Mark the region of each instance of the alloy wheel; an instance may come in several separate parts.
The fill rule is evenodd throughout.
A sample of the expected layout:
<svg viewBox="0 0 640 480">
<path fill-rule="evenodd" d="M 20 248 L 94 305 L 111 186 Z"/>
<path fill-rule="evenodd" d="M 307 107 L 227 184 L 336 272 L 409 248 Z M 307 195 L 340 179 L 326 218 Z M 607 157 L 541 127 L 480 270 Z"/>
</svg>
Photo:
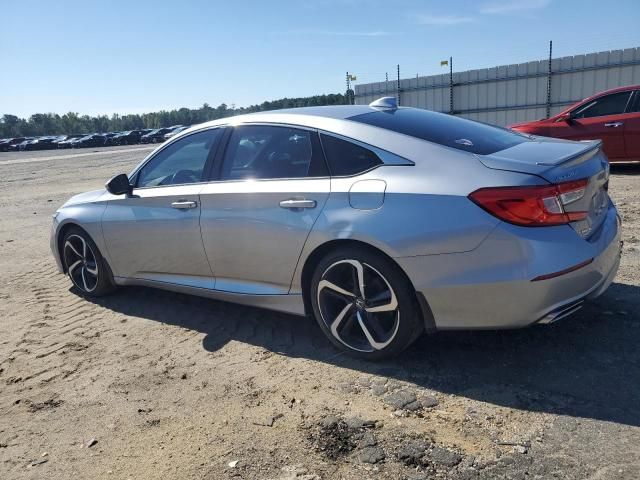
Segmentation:
<svg viewBox="0 0 640 480">
<path fill-rule="evenodd" d="M 391 285 L 380 272 L 368 264 L 352 259 L 347 259 L 333 263 L 323 273 L 317 288 L 317 301 L 322 320 L 334 337 L 345 346 L 360 352 L 372 352 L 381 350 L 390 345 L 396 336 L 400 323 L 400 312 L 397 297 Z"/>
<path fill-rule="evenodd" d="M 72 234 L 66 238 L 64 246 L 64 259 L 68 274 L 76 287 L 87 293 L 93 292 L 96 288 L 98 284 L 98 266 L 95 254 L 86 240 L 81 235 Z"/>
</svg>

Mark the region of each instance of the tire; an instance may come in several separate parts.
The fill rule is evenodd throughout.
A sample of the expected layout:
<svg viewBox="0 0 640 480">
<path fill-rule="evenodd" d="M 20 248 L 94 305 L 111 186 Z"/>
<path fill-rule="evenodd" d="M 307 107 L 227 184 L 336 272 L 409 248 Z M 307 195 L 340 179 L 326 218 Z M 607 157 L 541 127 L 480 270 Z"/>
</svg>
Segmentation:
<svg viewBox="0 0 640 480">
<path fill-rule="evenodd" d="M 83 296 L 92 297 L 98 297 L 103 296 L 115 290 L 115 285 L 111 271 L 96 245 L 87 233 L 79 228 L 70 228 L 64 235 L 62 243 L 62 261 L 66 271 L 73 284 Z"/>
<path fill-rule="evenodd" d="M 330 252 L 318 263 L 312 277 L 309 294 L 315 318 L 323 332 L 335 346 L 350 355 L 359 358 L 373 360 L 391 357 L 403 351 L 420 336 L 424 328 L 413 286 L 400 268 L 389 259 L 374 251 L 364 248 L 346 247 Z M 364 295 L 361 288 L 364 284 Z"/>
</svg>

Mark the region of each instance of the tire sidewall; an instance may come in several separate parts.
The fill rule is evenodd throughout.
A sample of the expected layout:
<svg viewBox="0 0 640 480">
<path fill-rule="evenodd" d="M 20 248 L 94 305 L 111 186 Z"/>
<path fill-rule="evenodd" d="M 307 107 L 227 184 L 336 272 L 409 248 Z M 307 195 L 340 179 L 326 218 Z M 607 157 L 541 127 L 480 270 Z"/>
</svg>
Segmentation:
<svg viewBox="0 0 640 480">
<path fill-rule="evenodd" d="M 91 292 L 87 292 L 77 286 L 69 274 L 67 274 L 74 287 L 82 296 L 89 297 L 99 297 L 110 293 L 115 289 L 115 285 L 111 271 L 97 246 L 90 236 L 84 230 L 74 227 L 67 230 L 64 235 L 62 241 L 62 260 L 65 264 L 65 270 L 67 267 L 64 256 L 64 246 L 68 238 L 73 235 L 82 237 L 87 243 L 93 252 L 98 266 L 98 281 L 95 289 Z"/>
<path fill-rule="evenodd" d="M 407 277 L 397 265 L 383 255 L 365 248 L 344 247 L 327 254 L 317 265 L 312 277 L 309 294 L 314 316 L 322 331 L 335 346 L 351 356 L 359 358 L 373 360 L 391 357 L 400 353 L 418 338 L 423 329 L 423 323 L 420 317 L 414 289 Z M 397 298 L 400 311 L 400 323 L 396 336 L 391 344 L 382 350 L 370 352 L 361 352 L 350 348 L 334 337 L 322 318 L 317 300 L 317 288 L 323 274 L 329 266 L 341 260 L 352 259 L 371 266 L 384 276 L 391 286 Z"/>
</svg>

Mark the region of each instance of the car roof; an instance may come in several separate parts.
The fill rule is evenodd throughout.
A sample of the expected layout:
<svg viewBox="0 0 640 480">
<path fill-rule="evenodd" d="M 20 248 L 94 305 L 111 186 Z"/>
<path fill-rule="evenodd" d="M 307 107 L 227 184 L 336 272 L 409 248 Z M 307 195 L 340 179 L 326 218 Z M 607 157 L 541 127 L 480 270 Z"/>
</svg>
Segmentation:
<svg viewBox="0 0 640 480">
<path fill-rule="evenodd" d="M 361 114 L 378 110 L 367 105 L 333 105 L 331 106 L 303 107 L 257 112 L 240 116 L 240 117 L 249 116 L 258 116 L 272 114 L 276 113 L 286 115 L 288 114 L 313 116 L 326 118 L 339 119 L 346 119 Z"/>
<path fill-rule="evenodd" d="M 402 134 L 389 129 L 356 121 L 352 118 L 357 116 L 381 111 L 386 109 L 379 107 L 372 107 L 368 105 L 338 105 L 334 106 L 305 107 L 257 112 L 218 119 L 195 125 L 179 133 L 170 139 L 171 143 L 191 134 L 205 129 L 222 126 L 233 126 L 256 123 L 316 129 L 322 132 L 327 132 L 387 151 L 408 159 L 417 158 L 424 153 L 424 149 L 438 149 L 447 148 L 435 143 L 431 143 L 420 138 Z M 457 151 L 448 154 L 470 155 L 468 152 Z M 398 107 L 398 110 L 417 110 L 409 107 Z"/>
<path fill-rule="evenodd" d="M 600 97 L 606 95 L 633 90 L 640 90 L 640 85 L 630 85 L 628 86 L 624 86 L 611 89 L 599 92 L 589 97 L 585 98 L 582 102 L 586 102 Z"/>
<path fill-rule="evenodd" d="M 193 126 L 200 128 L 208 126 L 249 122 L 256 122 L 265 121 L 269 122 L 278 121 L 284 123 L 291 122 L 296 123 L 296 120 L 304 119 L 303 124 L 313 123 L 311 118 L 325 119 L 344 120 L 357 115 L 372 112 L 378 110 L 367 105 L 334 105 L 332 106 L 304 107 L 283 109 L 255 112 L 217 119 Z"/>
</svg>

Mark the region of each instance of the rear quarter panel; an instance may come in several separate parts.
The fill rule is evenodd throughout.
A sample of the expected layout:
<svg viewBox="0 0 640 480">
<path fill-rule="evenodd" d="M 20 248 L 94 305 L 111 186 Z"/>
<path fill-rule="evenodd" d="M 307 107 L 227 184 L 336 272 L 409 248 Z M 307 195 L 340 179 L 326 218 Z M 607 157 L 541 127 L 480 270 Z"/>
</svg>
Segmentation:
<svg viewBox="0 0 640 480">
<path fill-rule="evenodd" d="M 424 146 L 420 149 L 420 154 L 409 157 L 406 147 L 404 156 L 415 162 L 414 166 L 382 166 L 359 176 L 332 179 L 330 196 L 311 232 L 303 250 L 292 284 L 291 293 L 300 293 L 301 272 L 306 261 L 313 251 L 328 241 L 340 239 L 357 240 L 378 248 L 393 258 L 435 255 L 470 251 L 478 247 L 500 222 L 469 200 L 467 195 L 478 188 L 489 186 L 515 185 L 547 183 L 538 177 L 519 173 L 490 170 L 482 165 L 473 155 L 421 142 Z M 378 208 L 366 209 L 354 208 L 349 198 L 349 192 L 353 184 L 362 180 L 383 180 L 386 184 L 383 203 Z M 362 182 L 366 184 L 376 185 L 376 182 Z"/>
</svg>

